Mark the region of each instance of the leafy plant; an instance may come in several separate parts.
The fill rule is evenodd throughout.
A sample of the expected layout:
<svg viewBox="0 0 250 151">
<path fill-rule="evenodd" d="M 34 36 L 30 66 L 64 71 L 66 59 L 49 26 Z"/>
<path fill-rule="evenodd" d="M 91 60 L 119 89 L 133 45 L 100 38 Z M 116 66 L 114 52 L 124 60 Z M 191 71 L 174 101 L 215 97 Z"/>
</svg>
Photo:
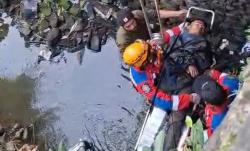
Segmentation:
<svg viewBox="0 0 250 151">
<path fill-rule="evenodd" d="M 71 6 L 71 2 L 68 0 L 57 0 L 57 3 L 59 7 L 65 10 L 69 10 Z"/>
<path fill-rule="evenodd" d="M 40 8 L 40 15 L 41 17 L 45 17 L 50 16 L 51 12 L 52 12 L 51 7 L 51 2 L 48 0 L 43 2 L 42 1 Z"/>
<path fill-rule="evenodd" d="M 191 130 L 191 134 L 190 138 L 187 139 L 186 144 L 187 146 L 186 151 L 201 151 L 204 144 L 203 127 L 201 120 L 200 119 L 194 124 L 193 125 Z"/>
</svg>

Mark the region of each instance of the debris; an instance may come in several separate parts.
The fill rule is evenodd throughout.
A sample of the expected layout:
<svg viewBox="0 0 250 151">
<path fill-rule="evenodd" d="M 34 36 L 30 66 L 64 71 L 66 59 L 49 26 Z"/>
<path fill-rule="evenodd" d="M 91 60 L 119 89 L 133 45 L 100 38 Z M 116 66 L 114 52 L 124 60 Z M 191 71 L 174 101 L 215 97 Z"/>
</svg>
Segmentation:
<svg viewBox="0 0 250 151">
<path fill-rule="evenodd" d="M 37 9 L 38 1 L 36 0 L 31 0 L 33 1 L 29 0 L 24 0 L 23 3 L 24 4 L 23 9 L 23 14 L 25 19 L 31 19 L 36 17 L 37 13 Z"/>
</svg>

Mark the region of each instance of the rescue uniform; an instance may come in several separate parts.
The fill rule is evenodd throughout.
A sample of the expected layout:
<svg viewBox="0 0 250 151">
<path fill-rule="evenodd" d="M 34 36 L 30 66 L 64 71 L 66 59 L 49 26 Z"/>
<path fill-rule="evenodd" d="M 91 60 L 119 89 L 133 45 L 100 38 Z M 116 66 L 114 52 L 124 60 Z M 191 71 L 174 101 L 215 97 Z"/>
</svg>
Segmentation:
<svg viewBox="0 0 250 151">
<path fill-rule="evenodd" d="M 209 104 L 206 104 L 205 109 L 205 120 L 206 128 L 207 128 L 204 132 L 204 136 L 205 140 L 212 135 L 212 134 L 217 127 L 218 127 L 225 116 L 229 108 L 230 103 L 234 100 L 235 96 L 240 84 L 239 79 L 233 76 L 231 76 L 225 73 L 222 73 L 216 70 L 211 70 L 210 73 L 210 77 L 216 81 L 221 87 L 222 85 L 223 90 L 226 91 L 227 97 L 224 102 L 223 104 L 217 106 Z"/>
<path fill-rule="evenodd" d="M 130 77 L 133 84 L 133 85 L 138 92 L 147 98 L 147 99 L 152 100 L 156 91 L 155 81 L 156 75 L 154 74 L 159 73 L 159 68 L 152 64 L 148 64 L 145 68 L 145 70 L 141 70 L 137 68 L 133 67 L 130 68 Z M 170 95 L 159 89 L 156 95 L 156 97 L 154 101 L 154 105 L 166 111 L 176 111 L 185 109 L 189 107 L 190 103 L 190 94 L 172 95 Z"/>
<path fill-rule="evenodd" d="M 181 135 L 182 128 L 186 113 L 186 109 L 189 108 L 190 104 L 191 95 L 186 93 L 184 93 L 177 95 L 171 95 L 167 93 L 160 89 L 159 89 L 156 95 L 156 97 L 154 101 L 154 105 L 166 111 L 171 111 L 169 115 L 169 119 L 165 129 L 167 137 L 166 138 L 165 137 L 164 150 L 169 150 L 177 147 L 176 143 L 177 144 Z M 148 99 L 152 100 L 156 91 L 155 80 L 156 76 L 159 72 L 159 67 L 157 67 L 153 64 L 148 64 L 143 71 L 137 68 L 133 67 L 130 68 L 130 74 L 131 80 L 134 86 L 137 91 Z"/>
</svg>

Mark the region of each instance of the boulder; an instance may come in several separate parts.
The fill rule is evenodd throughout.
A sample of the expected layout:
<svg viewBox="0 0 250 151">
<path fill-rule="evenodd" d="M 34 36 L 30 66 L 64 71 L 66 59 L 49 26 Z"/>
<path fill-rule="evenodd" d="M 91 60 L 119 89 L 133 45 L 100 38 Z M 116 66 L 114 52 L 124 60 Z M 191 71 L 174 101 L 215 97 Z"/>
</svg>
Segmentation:
<svg viewBox="0 0 250 151">
<path fill-rule="evenodd" d="M 59 18 L 58 18 L 57 14 L 55 14 L 53 13 L 49 18 L 49 23 L 52 28 L 56 28 L 57 27 L 59 22 Z"/>
<path fill-rule="evenodd" d="M 59 29 L 58 28 L 54 28 L 50 30 L 46 37 L 47 43 L 47 44 L 49 47 L 53 47 L 57 44 L 61 37 L 61 33 Z"/>
</svg>

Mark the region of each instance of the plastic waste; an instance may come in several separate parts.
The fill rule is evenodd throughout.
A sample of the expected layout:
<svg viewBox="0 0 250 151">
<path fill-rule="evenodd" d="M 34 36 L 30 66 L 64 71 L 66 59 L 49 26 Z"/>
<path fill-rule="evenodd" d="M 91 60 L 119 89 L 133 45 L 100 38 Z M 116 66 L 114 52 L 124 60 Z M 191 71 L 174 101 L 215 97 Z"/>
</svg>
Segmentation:
<svg viewBox="0 0 250 151">
<path fill-rule="evenodd" d="M 25 19 L 30 19 L 35 18 L 37 14 L 38 2 L 37 0 L 24 0 L 23 3 L 24 7 L 23 8 L 23 14 Z"/>
</svg>

